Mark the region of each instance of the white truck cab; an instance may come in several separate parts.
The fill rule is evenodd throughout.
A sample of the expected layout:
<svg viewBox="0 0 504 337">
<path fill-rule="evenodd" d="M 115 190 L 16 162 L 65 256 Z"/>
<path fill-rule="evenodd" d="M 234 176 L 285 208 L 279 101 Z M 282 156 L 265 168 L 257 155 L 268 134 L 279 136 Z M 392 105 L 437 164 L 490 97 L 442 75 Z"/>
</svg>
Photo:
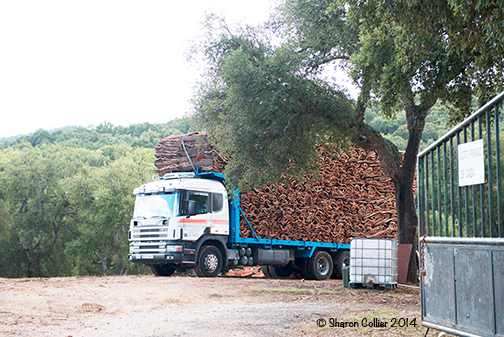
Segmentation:
<svg viewBox="0 0 504 337">
<path fill-rule="evenodd" d="M 226 189 L 220 181 L 211 179 L 200 179 L 193 173 L 169 173 L 158 180 L 147 183 L 135 189 L 133 193 L 136 197 L 134 214 L 130 224 L 129 238 L 131 242 L 129 260 L 133 262 L 141 262 L 150 265 L 155 274 L 164 274 L 173 273 L 175 269 L 166 267 L 166 262 L 178 264 L 182 267 L 194 265 L 197 248 L 195 244 L 203 236 L 226 243 L 229 232 L 229 220 L 228 197 Z"/>
</svg>

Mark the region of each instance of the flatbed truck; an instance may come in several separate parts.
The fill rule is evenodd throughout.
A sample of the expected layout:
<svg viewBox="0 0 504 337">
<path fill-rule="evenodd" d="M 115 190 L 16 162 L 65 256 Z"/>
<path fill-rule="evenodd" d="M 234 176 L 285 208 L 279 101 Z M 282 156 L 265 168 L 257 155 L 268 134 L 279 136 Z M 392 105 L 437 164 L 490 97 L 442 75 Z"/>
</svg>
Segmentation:
<svg viewBox="0 0 504 337">
<path fill-rule="evenodd" d="M 281 240 L 266 238 L 259 238 L 240 207 L 239 191 L 235 191 L 229 195 L 224 184 L 224 175 L 216 172 L 195 173 L 191 172 L 181 172 L 167 174 L 134 190 L 136 198 L 134 212 L 128 235 L 130 241 L 129 258 L 130 262 L 148 265 L 156 276 L 170 276 L 177 270 L 193 269 L 199 277 L 215 277 L 235 268 L 260 265 L 266 277 L 281 278 L 296 276 L 314 280 L 325 280 L 331 277 L 341 279 L 343 267 L 348 266 L 350 245 L 342 243 Z M 255 237 L 240 237 L 240 217 L 245 218 Z"/>
</svg>

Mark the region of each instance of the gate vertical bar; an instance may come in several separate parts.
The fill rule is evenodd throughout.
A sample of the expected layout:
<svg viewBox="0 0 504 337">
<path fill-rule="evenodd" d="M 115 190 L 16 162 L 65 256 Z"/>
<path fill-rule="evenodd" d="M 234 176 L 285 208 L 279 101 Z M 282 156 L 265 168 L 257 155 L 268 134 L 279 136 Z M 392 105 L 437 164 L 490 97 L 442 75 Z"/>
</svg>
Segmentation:
<svg viewBox="0 0 504 337">
<path fill-rule="evenodd" d="M 485 203 L 484 188 L 484 184 L 480 184 L 479 186 L 480 198 L 480 208 L 481 216 L 480 214 L 481 222 L 481 237 L 485 237 L 486 227 Z M 479 137 L 479 139 L 484 139 L 483 134 L 482 123 L 482 119 L 481 115 L 478 119 Z M 488 170 L 490 171 L 491 170 L 491 166 L 489 166 Z M 490 142 L 487 146 L 488 147 L 490 146 Z M 487 130 L 489 125 L 487 123 Z"/>
<path fill-rule="evenodd" d="M 472 212 L 473 226 L 473 230 L 472 234 L 475 238 L 477 235 L 477 216 L 476 195 L 476 189 L 475 185 L 471 185 L 472 195 Z M 475 123 L 471 123 L 471 141 L 475 141 Z M 480 120 L 478 117 L 478 121 L 480 122 Z"/>
<path fill-rule="evenodd" d="M 436 151 L 437 155 L 436 154 L 437 161 L 436 165 L 437 169 L 437 195 L 438 209 L 437 207 L 438 213 L 439 226 L 438 235 L 442 237 L 442 214 L 443 214 L 441 206 L 441 180 L 440 182 L 442 171 L 441 173 L 440 157 L 440 153 L 441 147 L 439 146 Z"/>
<path fill-rule="evenodd" d="M 465 216 L 466 232 L 466 236 L 469 236 L 469 190 L 468 191 L 469 187 L 468 186 L 464 186 L 465 202 L 464 201 L 465 207 Z M 467 143 L 467 130 L 468 129 L 464 128 L 464 143 Z"/>
<path fill-rule="evenodd" d="M 429 201 L 429 173 L 428 156 L 426 156 L 422 159 L 424 160 L 425 182 L 425 195 L 424 199 L 425 203 L 425 228 L 427 237 L 430 233 L 430 222 Z"/>
<path fill-rule="evenodd" d="M 421 237 L 425 235 L 426 235 L 425 226 L 424 202 L 425 193 L 424 186 L 424 179 L 423 162 L 423 158 L 418 158 L 417 160 L 418 174 L 418 186 L 419 196 L 418 200 L 419 200 L 418 204 L 419 222 L 419 236 Z"/>
<path fill-rule="evenodd" d="M 444 224 L 445 222 L 445 236 L 448 236 L 448 228 L 449 230 L 448 221 L 448 193 L 447 180 L 448 182 L 447 175 L 447 164 L 448 166 L 447 157 L 447 145 L 445 141 L 443 144 L 443 168 L 444 174 L 443 178 L 444 192 L 444 215 L 445 219 Z"/>
<path fill-rule="evenodd" d="M 493 193 L 492 188 L 493 190 L 492 159 L 492 152 L 491 129 L 491 125 L 490 110 L 486 110 L 486 124 L 487 138 L 487 142 L 488 174 L 488 209 L 489 231 L 489 236 L 494 238 L 493 231 Z M 482 207 L 484 207 L 484 200 L 482 200 Z M 482 213 L 485 211 L 482 209 Z M 484 224 L 481 225 L 484 227 Z"/>
<path fill-rule="evenodd" d="M 432 151 L 431 154 L 431 167 L 432 183 L 431 200 L 432 218 L 432 232 L 435 236 L 436 230 L 436 223 L 435 204 L 435 186 L 434 171 L 435 173 L 434 166 L 434 151 Z"/>
<path fill-rule="evenodd" d="M 449 146 L 450 150 L 449 161 L 450 159 L 450 205 L 451 217 L 452 235 L 450 236 L 454 237 L 455 235 L 455 216 L 454 212 L 455 202 L 454 191 L 455 193 L 454 184 L 454 177 L 453 156 L 453 137 L 450 137 L 450 142 Z"/>
<path fill-rule="evenodd" d="M 500 155 L 500 147 L 499 132 L 500 134 L 499 125 L 499 105 L 496 105 L 495 110 L 495 121 L 496 155 L 497 160 L 496 163 L 496 171 L 497 193 L 498 229 L 498 233 L 499 237 L 503 237 L 502 210 L 501 186 L 501 182 L 500 159 L 499 161 Z"/>
<path fill-rule="evenodd" d="M 459 179 L 457 175 L 457 189 L 458 193 L 457 194 L 458 198 L 457 202 L 458 210 L 458 218 L 457 216 L 459 223 L 459 237 L 463 237 L 463 232 L 462 211 L 462 201 L 461 203 L 462 195 L 462 188 L 458 185 Z M 456 136 L 457 144 L 457 148 L 460 143 L 460 132 L 457 132 Z M 459 169 L 459 165 L 457 160 L 457 169 Z M 457 153 L 457 157 L 458 159 L 458 155 Z"/>
</svg>

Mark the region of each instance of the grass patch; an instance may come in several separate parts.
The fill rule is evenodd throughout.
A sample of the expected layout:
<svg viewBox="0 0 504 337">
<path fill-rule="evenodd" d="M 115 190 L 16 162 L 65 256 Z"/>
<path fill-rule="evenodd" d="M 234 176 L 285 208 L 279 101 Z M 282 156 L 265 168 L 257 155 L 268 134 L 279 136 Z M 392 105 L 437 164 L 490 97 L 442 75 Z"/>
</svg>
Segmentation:
<svg viewBox="0 0 504 337">
<path fill-rule="evenodd" d="M 292 288 L 273 288 L 271 289 L 267 289 L 263 290 L 263 292 L 272 293 L 283 293 L 288 294 L 303 295 L 307 295 L 314 292 L 306 289 Z"/>
<path fill-rule="evenodd" d="M 308 288 L 310 289 L 302 288 L 272 288 L 268 289 L 265 289 L 261 291 L 272 294 L 276 294 L 299 295 L 304 295 L 309 296 L 324 295 L 333 296 L 342 294 L 343 291 L 340 289 L 318 289 Z"/>
</svg>

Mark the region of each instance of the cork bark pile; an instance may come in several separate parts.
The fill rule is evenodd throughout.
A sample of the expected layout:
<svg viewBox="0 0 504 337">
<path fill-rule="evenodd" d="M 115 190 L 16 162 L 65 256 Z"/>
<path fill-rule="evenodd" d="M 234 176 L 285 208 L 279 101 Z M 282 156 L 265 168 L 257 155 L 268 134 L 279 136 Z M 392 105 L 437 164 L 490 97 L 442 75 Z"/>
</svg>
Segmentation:
<svg viewBox="0 0 504 337">
<path fill-rule="evenodd" d="M 156 147 L 155 160 L 156 171 L 160 176 L 173 171 L 193 171 L 193 166 L 203 172 L 210 172 L 208 171 L 222 172 L 225 165 L 219 154 L 214 147 L 209 144 L 206 133 L 193 132 L 189 134 L 177 136 L 172 136 L 161 139 Z M 189 160 L 187 154 L 191 158 L 192 164 Z"/>
<path fill-rule="evenodd" d="M 305 183 L 301 184 L 293 180 L 277 185 L 265 186 L 249 191 L 241 191 L 241 206 L 255 232 L 259 238 L 326 242 L 349 243 L 351 237 L 364 238 L 397 238 L 397 218 L 393 182 L 383 174 L 375 152 L 367 152 L 360 148 L 336 156 L 319 148 L 319 156 L 323 162 L 318 179 L 308 175 Z M 206 133 L 192 133 L 181 136 L 173 136 L 161 139 L 156 149 L 156 171 L 161 175 L 172 171 L 191 170 L 193 165 L 202 172 L 211 171 L 223 172 L 226 161 L 208 141 Z M 240 223 L 241 237 L 255 237 L 243 216 Z M 192 161 L 192 166 L 187 158 L 186 150 Z"/>
</svg>

